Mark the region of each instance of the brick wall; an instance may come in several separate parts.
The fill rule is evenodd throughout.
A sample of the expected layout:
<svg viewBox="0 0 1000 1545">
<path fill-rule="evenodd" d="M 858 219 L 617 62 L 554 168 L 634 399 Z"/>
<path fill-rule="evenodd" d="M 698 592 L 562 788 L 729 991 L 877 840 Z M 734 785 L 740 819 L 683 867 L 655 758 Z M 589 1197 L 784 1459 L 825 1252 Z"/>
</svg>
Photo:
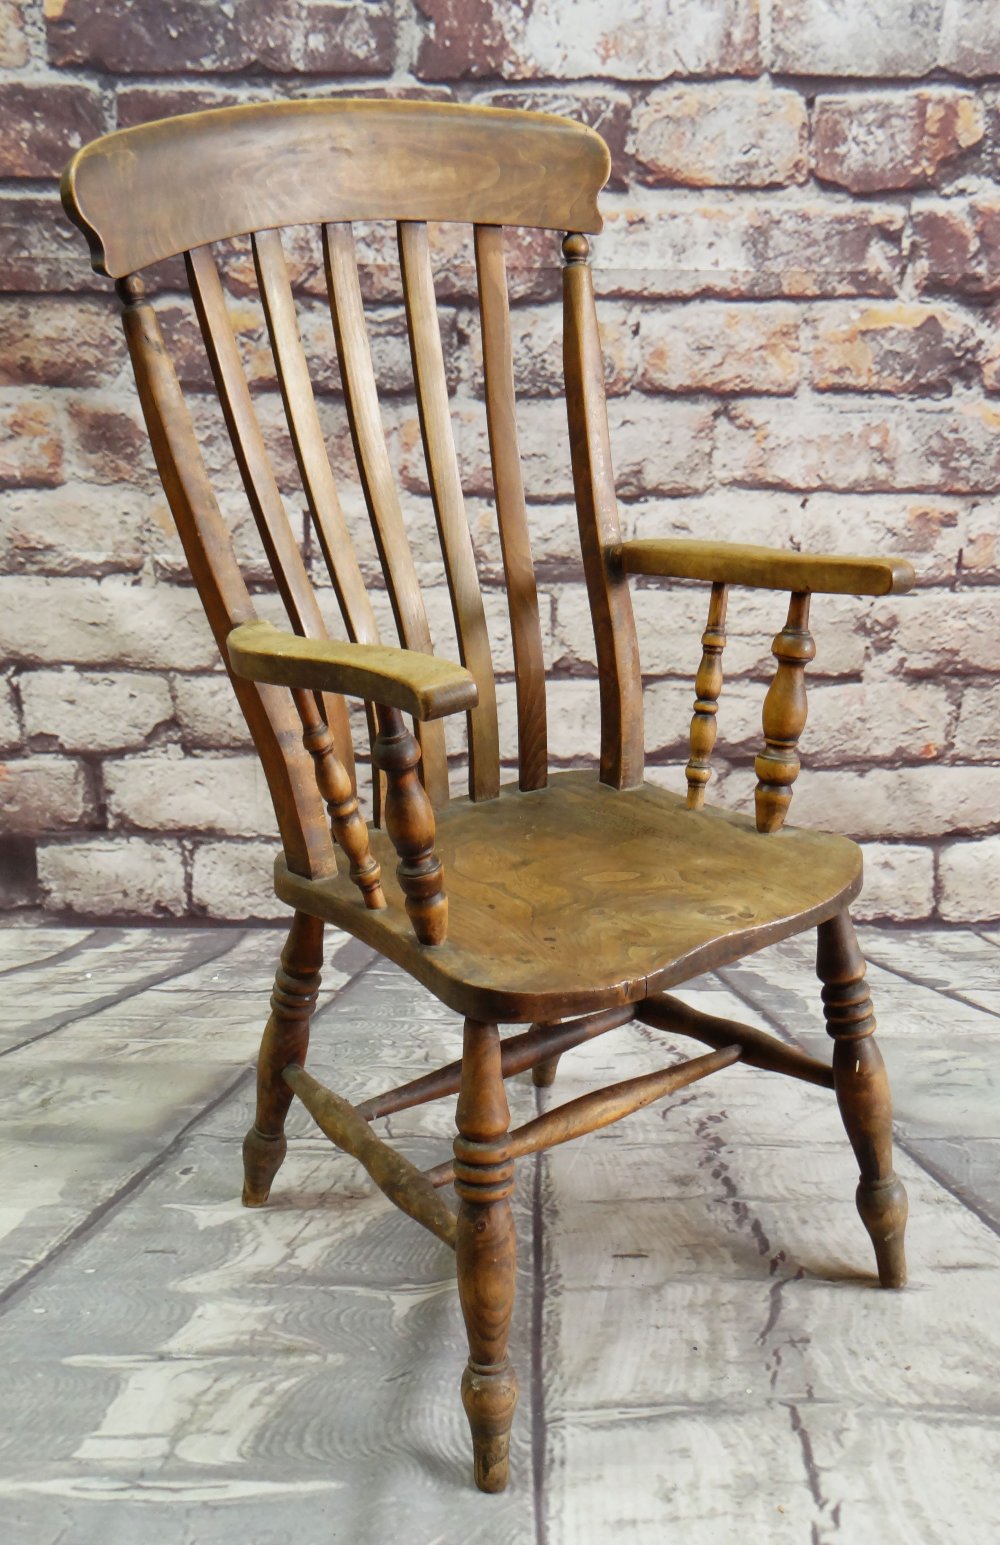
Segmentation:
<svg viewBox="0 0 1000 1545">
<path fill-rule="evenodd" d="M 0 884 L 5 905 L 93 915 L 267 915 L 273 820 L 151 469 L 112 303 L 59 212 L 53 180 L 71 148 L 102 131 L 205 105 L 339 91 L 392 92 L 567 111 L 598 127 L 614 153 L 606 232 L 595 242 L 623 523 L 628 534 L 674 533 L 911 555 L 921 575 L 918 594 L 896 601 L 816 600 L 817 659 L 793 818 L 851 831 L 867 846 L 867 916 L 964 921 L 1000 915 L 1000 202 L 1000 7 L 980 0 L 645 0 L 619 8 L 589 0 L 424 0 L 418 5 L 378 0 L 0 0 L 0 744 L 5 756 Z M 516 287 L 523 433 L 550 668 L 553 761 L 571 764 L 595 753 L 597 699 L 589 616 L 576 558 L 551 272 L 523 269 Z M 648 741 L 657 776 L 678 782 L 706 595 L 639 584 L 635 594 L 647 678 Z M 504 667 L 503 605 L 486 481 L 473 321 L 464 256 L 444 250 L 444 332 L 470 510 Z M 443 653 L 451 630 L 405 376 L 405 332 L 391 275 L 375 270 L 373 328 L 389 429 Z M 720 725 L 719 798 L 748 807 L 769 638 L 780 622 L 781 597 L 736 592 Z M 307 250 L 294 253 L 332 443 L 349 492 L 342 407 L 318 279 Z M 277 423 L 276 389 L 240 253 L 225 269 L 265 422 Z M 213 465 L 226 473 L 227 457 L 183 299 L 166 295 Z M 280 462 L 290 510 L 312 552 L 288 454 Z M 228 504 L 247 554 L 246 515 L 234 497 Z M 509 740 L 512 692 L 508 673 L 499 690 Z"/>
</svg>

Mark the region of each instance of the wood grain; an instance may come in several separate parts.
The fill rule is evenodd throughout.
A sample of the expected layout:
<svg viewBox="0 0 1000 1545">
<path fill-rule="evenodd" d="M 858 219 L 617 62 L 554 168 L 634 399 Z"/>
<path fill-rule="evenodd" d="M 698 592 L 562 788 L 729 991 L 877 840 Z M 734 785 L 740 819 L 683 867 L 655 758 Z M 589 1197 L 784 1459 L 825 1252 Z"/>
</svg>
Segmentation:
<svg viewBox="0 0 1000 1545">
<path fill-rule="evenodd" d="M 704 540 L 656 538 L 638 538 L 619 544 L 618 559 L 627 573 L 705 580 L 726 584 L 793 591 L 876 596 L 910 591 L 916 581 L 912 565 L 903 558 L 829 555 Z"/>
<path fill-rule="evenodd" d="M 366 913 L 347 877 L 310 884 L 293 877 L 278 860 L 274 878 L 279 897 L 337 923 L 401 964 L 458 1013 L 489 1006 L 498 1021 L 546 1021 L 635 1001 L 832 916 L 861 889 L 861 854 L 854 842 L 828 834 L 788 828 L 773 838 L 758 834 L 751 819 L 719 810 L 688 811 L 683 798 L 649 784 L 631 791 L 615 791 L 586 772 L 553 775 L 546 789 L 526 793 L 507 785 L 497 801 L 474 805 L 463 799 L 437 815 L 436 849 L 444 865 L 450 901 L 449 940 L 433 952 L 415 948 L 398 886 L 391 877 L 392 851 L 380 833 L 372 832 L 372 849 L 382 864 L 387 910 Z"/>
</svg>

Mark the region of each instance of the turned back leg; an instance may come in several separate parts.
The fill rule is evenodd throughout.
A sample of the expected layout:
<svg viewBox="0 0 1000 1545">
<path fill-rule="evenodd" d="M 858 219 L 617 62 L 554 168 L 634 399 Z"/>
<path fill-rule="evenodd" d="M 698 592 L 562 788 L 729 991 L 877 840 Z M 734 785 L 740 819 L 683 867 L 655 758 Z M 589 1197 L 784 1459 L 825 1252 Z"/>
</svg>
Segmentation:
<svg viewBox="0 0 1000 1545">
<path fill-rule="evenodd" d="M 817 973 L 823 983 L 822 997 L 828 1032 L 834 1039 L 833 1066 L 835 1091 L 844 1124 L 860 1168 L 857 1208 L 873 1242 L 882 1287 L 902 1287 L 906 1280 L 904 1237 L 907 1214 L 907 1195 L 892 1166 L 892 1102 L 888 1077 L 875 1036 L 875 1019 L 865 976 L 865 965 L 849 914 L 845 911 L 818 927 Z"/>
<path fill-rule="evenodd" d="M 323 923 L 317 919 L 296 911 L 282 955 L 271 998 L 271 1012 L 262 1039 L 257 1068 L 257 1098 L 255 1119 L 243 1143 L 244 1174 L 243 1203 L 247 1206 L 265 1205 L 274 1178 L 288 1150 L 283 1128 L 293 1093 L 280 1075 L 289 1064 L 303 1065 L 308 1045 L 310 1022 L 319 988 L 322 959 Z"/>
<path fill-rule="evenodd" d="M 507 1485 L 509 1437 L 517 1395 L 517 1379 L 506 1353 L 515 1291 L 516 1239 L 510 1197 L 513 1187 L 513 1163 L 502 1144 L 509 1122 L 497 1026 L 468 1020 L 465 1027 L 461 1082 L 456 1117 L 459 1134 L 455 1141 L 455 1190 L 460 1200 L 456 1244 L 459 1292 L 471 1354 L 462 1381 L 462 1395 L 472 1434 L 476 1485 L 482 1490 L 496 1493 Z"/>
</svg>

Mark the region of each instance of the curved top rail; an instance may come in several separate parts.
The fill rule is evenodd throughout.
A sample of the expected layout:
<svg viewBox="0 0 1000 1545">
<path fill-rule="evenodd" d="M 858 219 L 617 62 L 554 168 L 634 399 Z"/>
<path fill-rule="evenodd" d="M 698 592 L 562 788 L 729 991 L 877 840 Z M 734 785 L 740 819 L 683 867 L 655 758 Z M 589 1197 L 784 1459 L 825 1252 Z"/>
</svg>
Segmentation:
<svg viewBox="0 0 1000 1545">
<path fill-rule="evenodd" d="M 217 240 L 286 225 L 371 219 L 509 224 L 586 232 L 602 229 L 596 198 L 610 171 L 609 151 L 598 133 L 572 120 L 544 113 L 439 103 L 342 99 L 313 99 L 215 109 L 161 120 L 104 136 L 79 150 L 63 173 L 61 189 L 65 211 L 87 237 L 95 270 L 116 279 L 162 259 Z"/>
</svg>

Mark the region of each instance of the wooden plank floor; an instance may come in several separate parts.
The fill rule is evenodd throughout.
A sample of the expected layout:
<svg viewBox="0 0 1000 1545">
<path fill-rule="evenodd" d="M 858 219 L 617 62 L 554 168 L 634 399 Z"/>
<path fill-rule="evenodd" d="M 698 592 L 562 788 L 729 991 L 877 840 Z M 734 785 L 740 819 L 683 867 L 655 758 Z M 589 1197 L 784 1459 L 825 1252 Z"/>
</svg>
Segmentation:
<svg viewBox="0 0 1000 1545">
<path fill-rule="evenodd" d="M 897 1095 L 899 1167 L 911 1194 L 911 1286 L 904 1294 L 879 1293 L 853 1199 L 855 1170 L 831 1095 L 739 1066 L 613 1128 L 520 1164 L 515 1206 L 522 1254 L 512 1347 L 522 1385 L 508 1494 L 488 1499 L 473 1491 L 458 1381 L 465 1354 L 450 1252 L 388 1206 L 353 1162 L 333 1152 L 299 1109 L 271 1207 L 255 1213 L 239 1207 L 239 1143 L 251 1112 L 253 1063 L 280 938 L 273 930 L 48 928 L 0 931 L 0 1361 L 4 1382 L 0 1450 L 0 1537 L 5 1545 L 385 1545 L 663 1545 L 938 1545 L 994 1545 L 1000 1536 L 995 1480 L 1000 1468 L 1000 1108 L 1000 933 L 863 931 L 884 1048 Z M 421 989 L 344 936 L 332 935 L 310 1065 L 316 1075 L 354 1100 L 457 1055 L 461 1026 Z M 796 940 L 690 987 L 697 1006 L 792 1032 L 801 1045 L 825 1052 L 810 945 Z M 513 1119 L 674 1057 L 685 1043 L 631 1026 L 567 1055 L 554 1090 L 536 1094 L 525 1077 L 510 1085 Z M 426 1164 L 446 1155 L 454 1122 L 450 1100 L 379 1124 Z"/>
</svg>

